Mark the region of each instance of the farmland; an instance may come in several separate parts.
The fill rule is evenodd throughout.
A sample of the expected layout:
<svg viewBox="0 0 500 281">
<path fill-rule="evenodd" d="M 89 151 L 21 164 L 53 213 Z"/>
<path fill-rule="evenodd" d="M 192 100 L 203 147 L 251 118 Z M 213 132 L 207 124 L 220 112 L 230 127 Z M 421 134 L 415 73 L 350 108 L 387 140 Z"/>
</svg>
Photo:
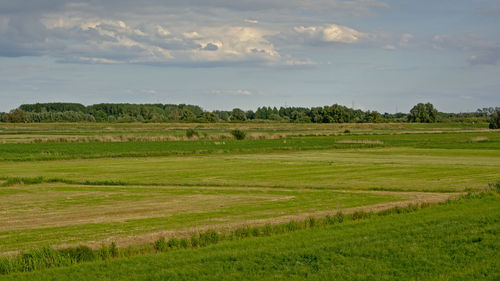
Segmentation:
<svg viewBox="0 0 500 281">
<path fill-rule="evenodd" d="M 8 259 L 23 252 L 44 247 L 60 249 L 82 245 L 95 249 L 114 242 L 119 247 L 142 248 L 162 237 L 189 238 L 194 233 L 210 230 L 223 234 L 245 226 L 263 226 L 323 217 L 337 213 L 378 212 L 398 206 L 454 200 L 468 192 L 482 192 L 500 180 L 500 131 L 486 129 L 486 124 L 281 124 L 277 123 L 165 124 L 142 123 L 74 124 L 0 124 L 0 254 Z M 439 279 L 469 261 L 473 262 L 469 271 L 454 273 L 459 278 L 495 279 L 499 273 L 492 268 L 498 261 L 499 202 L 495 194 L 474 197 L 405 214 L 369 218 L 337 225 L 306 229 L 290 233 L 226 242 L 201 249 L 177 250 L 165 253 L 137 255 L 127 260 L 118 259 L 31 273 L 35 275 L 5 275 L 0 277 L 21 279 L 46 279 L 53 274 L 61 279 L 74 270 L 82 271 L 81 280 L 99 279 L 106 270 L 114 271 L 107 279 L 159 279 L 176 276 L 181 279 L 222 279 L 263 279 L 267 272 L 279 279 L 330 278 L 357 279 L 366 267 L 370 267 L 369 275 L 385 274 L 383 279 L 418 277 L 425 279 Z M 246 140 L 234 140 L 229 132 L 236 129 L 246 132 Z M 313 259 L 311 270 L 309 258 L 297 265 L 295 260 L 305 255 Z M 452 250 L 456 250 L 457 264 L 447 260 Z M 165 269 L 148 277 L 152 265 Z M 235 259 L 234 263 L 220 268 L 226 259 Z M 194 137 L 185 136 L 188 129 L 197 131 Z M 370 266 L 354 260 L 360 255 Z M 479 236 L 483 243 L 468 243 Z M 413 276 L 427 266 L 428 272 Z M 199 273 L 188 267 L 194 263 Z M 462 246 L 455 244 L 462 240 L 467 242 Z M 395 245 L 387 245 L 387 240 L 393 240 Z M 416 264 L 404 269 L 415 259 Z M 260 260 L 269 264 L 259 266 Z M 117 270 L 126 267 L 130 272 Z M 478 262 L 486 257 L 484 265 Z"/>
</svg>

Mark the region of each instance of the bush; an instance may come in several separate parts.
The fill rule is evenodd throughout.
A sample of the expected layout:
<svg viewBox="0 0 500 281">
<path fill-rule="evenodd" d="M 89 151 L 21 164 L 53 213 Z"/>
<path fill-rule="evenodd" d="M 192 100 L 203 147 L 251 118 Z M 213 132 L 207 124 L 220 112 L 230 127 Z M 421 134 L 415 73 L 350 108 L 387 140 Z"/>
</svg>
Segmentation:
<svg viewBox="0 0 500 281">
<path fill-rule="evenodd" d="M 184 238 L 180 240 L 180 247 L 183 248 L 189 248 L 191 245 L 190 241 L 188 239 Z"/>
<path fill-rule="evenodd" d="M 118 257 L 118 249 L 115 242 L 112 242 L 110 246 L 109 251 L 112 257 Z"/>
<path fill-rule="evenodd" d="M 339 223 L 342 223 L 344 220 L 344 215 L 343 213 L 339 211 L 339 212 L 336 213 L 335 217 L 335 221 Z"/>
<path fill-rule="evenodd" d="M 263 227 L 262 232 L 264 236 L 269 236 L 273 234 L 273 228 L 271 224 L 267 224 Z"/>
<path fill-rule="evenodd" d="M 193 234 L 191 238 L 191 246 L 195 248 L 200 246 L 200 241 L 199 236 L 198 236 L 194 234 Z"/>
<path fill-rule="evenodd" d="M 344 132 L 346 134 L 348 134 L 352 132 L 348 129 L 345 129 Z"/>
<path fill-rule="evenodd" d="M 176 238 L 171 238 L 170 240 L 169 238 L 168 244 L 167 242 L 169 248 L 176 249 L 174 248 L 179 248 L 180 246 L 180 240 Z"/>
<path fill-rule="evenodd" d="M 232 130 L 231 133 L 235 139 L 240 140 L 241 140 L 245 139 L 246 135 L 247 134 L 243 131 L 239 130 L 235 129 L 237 130 Z"/>
<path fill-rule="evenodd" d="M 359 210 L 361 211 L 355 211 L 352 215 L 352 220 L 358 220 L 362 219 L 367 218 L 370 216 L 369 213 L 363 212 L 365 211 Z"/>
<path fill-rule="evenodd" d="M 219 242 L 220 240 L 220 234 L 212 230 L 210 230 L 199 234 L 199 246 L 206 246 L 211 244 L 215 244 Z"/>
<path fill-rule="evenodd" d="M 317 223 L 317 222 L 316 218 L 312 217 L 309 217 L 305 222 L 305 226 L 306 228 L 310 228 L 314 227 Z"/>
<path fill-rule="evenodd" d="M 64 255 L 66 255 L 73 259 L 77 262 L 81 262 L 92 261 L 96 259 L 96 255 L 94 251 L 90 248 L 87 246 L 82 245 L 75 248 L 69 248 L 61 250 L 59 251 Z"/>
<path fill-rule="evenodd" d="M 500 110 L 496 110 L 492 115 L 490 120 L 489 127 L 491 129 L 500 129 Z"/>
<path fill-rule="evenodd" d="M 197 136 L 198 138 L 199 134 L 199 133 L 193 129 L 188 129 L 186 132 L 186 136 L 189 138 L 191 138 L 195 136 Z"/>
<path fill-rule="evenodd" d="M 155 250 L 162 252 L 164 252 L 168 250 L 168 245 L 164 237 L 162 237 L 160 238 L 154 242 L 153 246 Z"/>
</svg>

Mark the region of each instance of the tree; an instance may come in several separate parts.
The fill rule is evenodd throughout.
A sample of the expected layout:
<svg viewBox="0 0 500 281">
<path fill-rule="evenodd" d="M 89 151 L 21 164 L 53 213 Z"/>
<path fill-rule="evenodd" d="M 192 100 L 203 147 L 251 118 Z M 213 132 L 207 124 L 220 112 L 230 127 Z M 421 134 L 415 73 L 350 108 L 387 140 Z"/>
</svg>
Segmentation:
<svg viewBox="0 0 500 281">
<path fill-rule="evenodd" d="M 246 113 L 242 110 L 238 108 L 236 108 L 232 110 L 231 116 L 231 120 L 238 121 L 245 121 L 246 119 Z"/>
<path fill-rule="evenodd" d="M 186 108 L 185 107 L 182 111 L 182 113 L 180 119 L 184 121 L 192 121 L 196 118 L 195 114 L 188 109 Z"/>
<path fill-rule="evenodd" d="M 410 111 L 410 113 L 408 116 L 408 121 L 411 122 L 429 123 L 433 123 L 437 121 L 438 112 L 431 103 L 425 103 L 427 104 L 419 103 L 413 107 Z"/>
<path fill-rule="evenodd" d="M 496 111 L 492 113 L 489 126 L 490 129 L 500 129 L 500 109 L 497 109 Z"/>
<path fill-rule="evenodd" d="M 209 112 L 204 112 L 203 114 L 203 118 L 208 122 L 214 123 L 217 122 L 218 117 L 217 116 L 215 113 Z"/>
<path fill-rule="evenodd" d="M 245 132 L 237 129 L 233 130 L 232 129 L 231 133 L 234 137 L 235 139 L 239 140 L 243 140 L 245 138 L 246 134 Z"/>
<path fill-rule="evenodd" d="M 8 113 L 3 115 L 5 116 L 3 117 L 5 122 L 18 123 L 23 123 L 28 121 L 26 112 L 20 109 L 16 109 L 12 110 Z"/>
</svg>

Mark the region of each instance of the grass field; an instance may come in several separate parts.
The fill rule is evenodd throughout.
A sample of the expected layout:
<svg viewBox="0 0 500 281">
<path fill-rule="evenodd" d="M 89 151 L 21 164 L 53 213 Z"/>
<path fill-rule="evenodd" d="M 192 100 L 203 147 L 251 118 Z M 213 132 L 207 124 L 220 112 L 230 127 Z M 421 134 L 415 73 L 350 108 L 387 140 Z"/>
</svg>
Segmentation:
<svg viewBox="0 0 500 281">
<path fill-rule="evenodd" d="M 237 123 L 223 124 L 0 124 L 0 256 L 13 256 L 21 251 L 48 246 L 58 248 L 84 244 L 95 249 L 114 242 L 120 247 L 139 247 L 162 237 L 187 237 L 197 232 L 212 229 L 222 232 L 244 226 L 274 224 L 343 212 L 348 214 L 359 210 L 374 211 L 420 202 L 438 203 L 470 191 L 479 191 L 500 180 L 500 130 L 486 130 L 484 124 L 320 124 Z M 445 279 L 460 263 L 439 269 L 439 255 L 449 257 L 446 247 L 455 242 L 446 239 L 435 249 L 426 249 L 434 239 L 456 235 L 456 239 L 466 239 L 461 224 L 470 220 L 470 231 L 491 235 L 485 248 L 498 251 L 498 239 L 491 238 L 498 230 L 498 199 L 490 194 L 481 199 L 471 199 L 409 214 L 369 219 L 365 221 L 237 242 L 228 242 L 212 247 L 72 267 L 71 270 L 83 270 L 82 281 L 108 270 L 114 271 L 107 279 L 152 280 L 175 276 L 181 279 L 203 279 L 208 276 L 243 279 L 302 278 L 328 279 L 344 276 L 357 280 L 366 271 L 367 277 L 380 275 L 387 279 Z M 491 273 L 491 264 L 498 261 L 498 255 L 484 264 L 459 272 L 456 279 L 481 276 L 484 272 Z M 317 271 L 302 265 L 308 262 L 294 259 L 309 250 L 316 255 Z M 25 276 L 43 280 L 53 273 L 61 279 L 69 272 L 61 269 Z M 222 266 L 223 261 L 231 258 L 228 248 L 242 258 L 245 252 L 251 256 L 248 260 L 238 258 L 227 266 Z M 231 139 L 232 128 L 246 131 L 248 139 L 240 141 Z M 399 227 L 408 233 L 429 232 L 409 240 L 395 230 Z M 482 253 L 472 246 L 471 262 L 483 258 Z M 187 128 L 198 130 L 199 136 L 189 140 L 185 135 Z M 144 263 L 167 268 L 153 274 Z M 321 246 L 345 249 L 341 252 L 326 253 Z M 406 271 L 402 269 L 414 257 L 419 263 Z M 430 269 L 416 278 L 408 278 L 426 266 Z M 200 276 L 187 267 L 190 262 L 197 265 Z M 258 263 L 259 258 L 269 259 L 269 265 Z M 394 263 L 406 255 L 408 259 L 400 264 Z M 459 257 L 465 263 L 468 255 L 461 253 Z M 387 239 L 395 241 L 392 247 L 385 244 Z M 333 264 L 342 265 L 345 269 L 331 268 Z M 286 240 L 295 241 L 287 250 Z M 426 260 L 423 255 L 438 255 Z M 306 241 L 308 236 L 319 244 Z M 11 275 L 23 279 L 25 275 Z M 118 270 L 127 267 L 133 271 Z"/>
<path fill-rule="evenodd" d="M 252 238 L 234 242 L 226 242 L 200 249 L 188 250 L 176 250 L 166 253 L 78 265 L 65 268 L 52 269 L 29 273 L 0 276 L 2 280 L 205 280 L 413 280 L 498 280 L 500 276 L 500 255 L 498 250 L 500 246 L 500 196 L 495 196 L 467 199 L 422 210 L 414 213 L 393 215 L 304 230 L 270 237 Z"/>
</svg>

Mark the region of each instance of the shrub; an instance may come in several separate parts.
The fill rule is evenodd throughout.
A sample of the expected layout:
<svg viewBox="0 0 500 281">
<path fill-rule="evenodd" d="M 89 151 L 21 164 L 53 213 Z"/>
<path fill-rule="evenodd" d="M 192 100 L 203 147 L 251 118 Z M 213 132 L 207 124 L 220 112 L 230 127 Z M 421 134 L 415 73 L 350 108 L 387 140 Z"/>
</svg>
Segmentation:
<svg viewBox="0 0 500 281">
<path fill-rule="evenodd" d="M 109 251 L 112 257 L 118 257 L 118 249 L 115 242 L 112 242 L 110 246 Z"/>
<path fill-rule="evenodd" d="M 250 237 L 251 235 L 250 231 L 248 227 L 242 227 L 233 231 L 233 235 L 234 237 L 239 239 L 242 238 Z"/>
<path fill-rule="evenodd" d="M 285 227 L 288 232 L 292 232 L 300 229 L 300 228 L 299 224 L 295 221 L 291 221 L 287 223 Z"/>
<path fill-rule="evenodd" d="M 171 238 L 170 240 L 169 238 L 168 244 L 167 242 L 169 248 L 176 249 L 174 248 L 179 248 L 180 246 L 180 240 L 176 238 Z"/>
<path fill-rule="evenodd" d="M 180 247 L 183 248 L 189 248 L 191 245 L 190 241 L 186 238 L 184 238 L 180 240 Z"/>
<path fill-rule="evenodd" d="M 344 214 L 340 211 L 336 213 L 335 217 L 335 221 L 339 223 L 342 223 L 344 220 Z"/>
<path fill-rule="evenodd" d="M 344 132 L 346 134 L 348 134 L 352 132 L 348 129 L 345 129 Z"/>
<path fill-rule="evenodd" d="M 199 234 L 199 238 L 200 246 L 206 246 L 211 244 L 215 244 L 219 242 L 220 240 L 220 235 L 216 232 L 214 230 L 210 230 Z"/>
<path fill-rule="evenodd" d="M 273 234 L 273 229 L 272 225 L 268 224 L 267 224 L 263 227 L 262 232 L 264 236 L 269 236 Z"/>
<path fill-rule="evenodd" d="M 75 248 L 69 248 L 61 250 L 60 251 L 62 254 L 67 256 L 73 259 L 77 262 L 81 262 L 92 261 L 96 259 L 96 255 L 92 249 L 87 246 L 82 245 Z"/>
<path fill-rule="evenodd" d="M 316 218 L 313 217 L 309 217 L 305 222 L 305 224 L 306 228 L 310 228 L 314 227 L 317 223 L 317 222 Z"/>
<path fill-rule="evenodd" d="M 109 259 L 111 255 L 110 254 L 109 250 L 107 246 L 102 246 L 97 252 L 97 257 L 101 260 L 105 260 Z"/>
<path fill-rule="evenodd" d="M 199 134 L 199 133 L 193 129 L 188 129 L 186 132 L 186 136 L 189 138 L 191 138 L 195 136 L 197 136 L 198 138 Z"/>
<path fill-rule="evenodd" d="M 260 235 L 260 228 L 258 227 L 253 227 L 251 230 L 251 235 L 255 237 L 261 236 Z"/>
<path fill-rule="evenodd" d="M 359 211 L 355 211 L 352 215 L 352 220 L 358 220 L 369 217 L 369 214 L 361 210 Z"/>
<path fill-rule="evenodd" d="M 247 134 L 243 131 L 236 129 L 234 130 L 232 130 L 231 133 L 235 139 L 240 140 L 241 140 L 245 139 L 246 135 Z"/>
<path fill-rule="evenodd" d="M 162 237 L 160 238 L 154 242 L 153 246 L 156 251 L 164 252 L 168 250 L 168 245 L 164 237 Z"/>
<path fill-rule="evenodd" d="M 195 235 L 194 233 L 191 238 L 191 246 L 194 247 L 199 247 L 200 245 L 200 241 L 199 236 Z"/>
<path fill-rule="evenodd" d="M 499 129 L 500 127 L 500 110 L 496 110 L 491 116 L 490 122 L 489 124 L 489 128 L 492 129 Z"/>
</svg>

